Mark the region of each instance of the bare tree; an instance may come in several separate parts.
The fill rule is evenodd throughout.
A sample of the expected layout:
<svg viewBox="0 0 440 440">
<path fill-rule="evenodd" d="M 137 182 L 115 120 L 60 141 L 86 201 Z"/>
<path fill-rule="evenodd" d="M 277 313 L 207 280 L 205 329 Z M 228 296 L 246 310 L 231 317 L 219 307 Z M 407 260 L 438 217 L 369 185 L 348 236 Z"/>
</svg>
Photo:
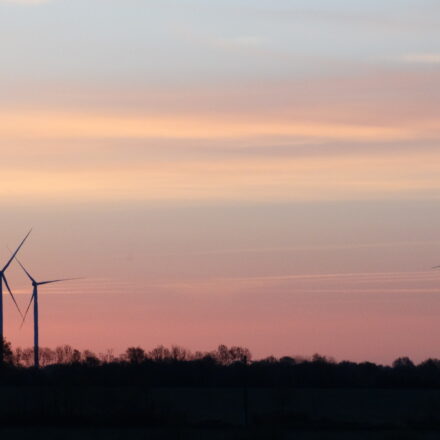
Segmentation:
<svg viewBox="0 0 440 440">
<path fill-rule="evenodd" d="M 73 348 L 69 345 L 62 345 L 64 346 L 59 346 L 55 348 L 56 358 L 56 363 L 61 364 L 65 364 L 70 363 L 72 362 Z"/>
<path fill-rule="evenodd" d="M 229 365 L 235 362 L 246 362 L 250 361 L 252 356 L 250 351 L 246 348 L 237 346 L 233 346 L 229 348 L 224 345 L 220 345 L 215 353 L 215 357 L 220 364 L 225 365 Z"/>
<path fill-rule="evenodd" d="M 32 366 L 34 361 L 33 354 L 33 348 L 25 348 L 27 349 L 23 349 L 21 353 L 21 359 L 20 361 L 22 366 L 28 367 Z"/>
<path fill-rule="evenodd" d="M 0 340 L 0 351 L 1 355 L 0 359 L 2 359 L 4 364 L 13 364 L 14 362 L 14 355 L 11 347 L 11 343 L 5 340 L 7 339 L 3 338 L 3 336 Z"/>
<path fill-rule="evenodd" d="M 72 353 L 71 363 L 76 363 L 76 364 L 81 362 L 82 355 L 80 351 L 76 349 L 74 349 Z"/>
<path fill-rule="evenodd" d="M 138 364 L 142 363 L 145 359 L 146 358 L 146 354 L 144 350 L 140 347 L 131 347 L 126 350 L 125 356 L 130 363 L 134 364 Z"/>
<path fill-rule="evenodd" d="M 88 350 L 84 350 L 82 354 L 82 362 L 88 366 L 97 366 L 101 363 L 100 362 L 98 358 L 94 352 Z"/>
<path fill-rule="evenodd" d="M 109 349 L 104 352 L 105 353 L 100 353 L 99 356 L 101 363 L 110 363 L 115 361 L 116 359 L 115 355 L 114 357 L 114 351 L 111 349 Z"/>
<path fill-rule="evenodd" d="M 170 351 L 162 345 L 161 345 L 151 350 L 148 354 L 148 358 L 149 358 L 155 361 L 162 361 L 171 357 Z"/>
<path fill-rule="evenodd" d="M 40 365 L 44 367 L 45 366 L 55 363 L 56 358 L 56 354 L 54 350 L 44 347 L 46 348 L 40 348 L 39 351 L 39 355 Z"/>
<path fill-rule="evenodd" d="M 184 361 L 189 359 L 190 357 L 190 353 L 185 349 L 181 347 L 177 346 L 172 346 L 171 351 L 171 358 L 175 361 Z"/>
</svg>

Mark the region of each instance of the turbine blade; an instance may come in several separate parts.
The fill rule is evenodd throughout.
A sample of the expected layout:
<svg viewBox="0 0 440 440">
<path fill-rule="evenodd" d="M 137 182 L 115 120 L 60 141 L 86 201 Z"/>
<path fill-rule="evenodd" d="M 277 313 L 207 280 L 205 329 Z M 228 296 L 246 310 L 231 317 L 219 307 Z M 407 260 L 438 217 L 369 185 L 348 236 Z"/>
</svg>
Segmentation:
<svg viewBox="0 0 440 440">
<path fill-rule="evenodd" d="M 432 269 L 439 269 L 440 267 L 440 266 L 436 266 L 432 267 Z"/>
<path fill-rule="evenodd" d="M 22 241 L 7 263 L 4 267 L 2 271 L 3 272 L 6 270 L 14 259 L 17 254 L 32 231 L 32 229 L 31 229 Z"/>
<path fill-rule="evenodd" d="M 16 256 L 15 259 L 21 267 L 28 277 L 33 283 L 37 283 L 36 282 L 34 279 L 26 269 L 24 266 Z"/>
<path fill-rule="evenodd" d="M 20 308 L 19 307 L 9 285 L 9 284 L 4 274 L 3 275 L 3 279 L 8 290 L 17 309 L 20 314 L 20 315 L 23 319 L 23 315 Z"/>
<path fill-rule="evenodd" d="M 28 305 L 24 315 L 22 321 L 20 328 L 20 329 L 22 328 L 24 324 L 30 308 L 32 303 L 34 299 L 34 291 L 31 296 L 31 298 Z"/>
<path fill-rule="evenodd" d="M 56 283 L 61 282 L 76 280 L 81 279 L 82 278 L 71 278 L 67 279 L 60 279 L 48 281 L 40 282 L 36 283 L 39 285 L 44 285 Z"/>
</svg>

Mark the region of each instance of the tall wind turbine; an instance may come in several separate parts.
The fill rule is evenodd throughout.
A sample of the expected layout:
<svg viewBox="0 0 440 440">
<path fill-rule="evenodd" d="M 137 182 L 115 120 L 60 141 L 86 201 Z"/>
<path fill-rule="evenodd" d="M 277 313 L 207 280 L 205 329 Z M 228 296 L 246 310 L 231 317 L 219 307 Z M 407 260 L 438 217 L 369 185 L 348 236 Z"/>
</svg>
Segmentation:
<svg viewBox="0 0 440 440">
<path fill-rule="evenodd" d="M 34 301 L 34 364 L 36 368 L 39 368 L 39 332 L 38 309 L 38 286 L 73 280 L 73 278 L 69 279 L 60 279 L 48 281 L 39 282 L 34 279 L 26 269 L 22 263 L 16 258 L 17 261 L 30 280 L 32 284 L 33 288 L 33 292 L 29 303 L 23 317 L 22 325 L 23 325 L 31 305 Z"/>
<path fill-rule="evenodd" d="M 18 247 L 12 255 L 6 264 L 0 271 L 0 342 L 1 346 L 0 353 L 0 363 L 4 362 L 3 361 L 3 344 L 2 346 L 3 340 L 3 281 L 8 291 L 12 298 L 14 303 L 20 314 L 23 317 L 22 313 L 19 307 L 11 290 L 8 282 L 6 278 L 5 273 L 8 268 L 14 259 L 26 240 L 32 231 L 30 230 Z"/>
</svg>

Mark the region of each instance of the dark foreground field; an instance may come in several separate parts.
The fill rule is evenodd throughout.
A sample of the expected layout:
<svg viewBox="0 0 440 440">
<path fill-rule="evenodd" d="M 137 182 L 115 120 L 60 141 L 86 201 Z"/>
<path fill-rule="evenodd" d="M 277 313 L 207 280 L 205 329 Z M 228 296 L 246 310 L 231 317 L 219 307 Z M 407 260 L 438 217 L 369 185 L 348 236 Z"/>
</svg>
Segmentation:
<svg viewBox="0 0 440 440">
<path fill-rule="evenodd" d="M 81 353 L 66 346 L 46 353 L 44 368 L 31 368 L 25 351 L 10 352 L 9 363 L 0 368 L 0 430 L 0 435 L 13 435 L 15 439 L 25 438 L 64 439 L 214 439 L 305 439 L 385 439 L 440 439 L 440 359 L 429 359 L 415 366 L 408 358 L 398 358 L 390 367 L 368 363 L 336 362 L 317 355 L 310 359 L 299 359 L 288 357 L 250 361 L 250 353 L 246 348 L 221 346 L 214 352 L 192 354 L 177 347 L 168 350 L 160 346 L 147 354 L 140 348 L 131 348 L 119 358 L 98 358 L 87 352 Z"/>
<path fill-rule="evenodd" d="M 386 430 L 363 431 L 359 430 L 304 430 L 262 429 L 200 429 L 156 428 L 152 429 L 126 428 L 42 428 L 25 428 L 18 428 L 0 429 L 0 437 L 5 438 L 13 438 L 17 440 L 25 439 L 70 440 L 159 440 L 222 440 L 226 439 L 239 440 L 249 440 L 253 439 L 262 440 L 386 440 L 439 440 L 440 432 L 432 431 Z"/>
<path fill-rule="evenodd" d="M 11 435 L 16 439 L 31 437 L 49 439 L 147 439 L 287 439 L 311 440 L 318 439 L 440 439 L 440 390 L 418 389 L 298 389 L 252 388 L 246 390 L 242 388 L 194 388 L 176 387 L 170 388 L 104 387 L 1 387 L 0 392 L 0 406 L 2 427 L 0 434 Z"/>
</svg>

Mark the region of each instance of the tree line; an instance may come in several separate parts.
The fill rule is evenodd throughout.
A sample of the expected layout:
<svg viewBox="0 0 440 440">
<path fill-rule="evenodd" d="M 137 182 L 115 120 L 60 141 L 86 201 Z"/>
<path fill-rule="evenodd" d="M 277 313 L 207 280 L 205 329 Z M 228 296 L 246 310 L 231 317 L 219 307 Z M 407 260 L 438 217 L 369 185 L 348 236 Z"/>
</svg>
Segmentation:
<svg viewBox="0 0 440 440">
<path fill-rule="evenodd" d="M 239 386 L 270 387 L 405 388 L 440 388 L 440 359 L 429 359 L 415 365 L 407 356 L 395 360 L 391 366 L 378 365 L 370 362 L 357 363 L 348 361 L 337 361 L 317 354 L 310 358 L 284 356 L 280 358 L 271 356 L 264 359 L 252 360 L 252 353 L 246 347 L 220 345 L 217 349 L 207 352 L 194 352 L 178 346 L 168 348 L 161 345 L 149 351 L 139 347 L 129 347 L 123 354 L 115 355 L 112 350 L 97 354 L 89 350 L 80 351 L 68 345 L 59 346 L 54 349 L 44 348 L 40 350 L 41 369 L 37 371 L 33 367 L 33 349 L 11 348 L 10 343 L 4 343 L 5 364 L 0 370 L 0 383 L 26 383 L 119 386 L 131 385 L 136 386 L 205 386 L 234 387 Z"/>
<path fill-rule="evenodd" d="M 88 350 L 81 351 L 74 348 L 69 345 L 62 345 L 53 349 L 42 346 L 39 350 L 40 365 L 44 367 L 55 365 L 83 364 L 91 366 L 97 366 L 112 363 L 119 363 L 140 364 L 147 361 L 161 362 L 192 361 L 202 360 L 209 358 L 222 365 L 229 365 L 236 362 L 249 362 L 252 357 L 250 351 L 246 348 L 235 346 L 229 348 L 224 345 L 220 345 L 216 350 L 208 352 L 203 352 L 197 351 L 194 353 L 182 347 L 174 345 L 170 349 L 161 345 L 149 351 L 145 351 L 142 347 L 130 347 L 123 353 L 119 355 L 115 355 L 113 350 L 108 350 L 104 352 L 98 353 Z M 23 348 L 19 347 L 13 350 L 7 341 L 4 345 L 4 352 L 5 362 L 10 365 L 18 367 L 32 367 L 34 363 L 34 348 Z"/>
</svg>

